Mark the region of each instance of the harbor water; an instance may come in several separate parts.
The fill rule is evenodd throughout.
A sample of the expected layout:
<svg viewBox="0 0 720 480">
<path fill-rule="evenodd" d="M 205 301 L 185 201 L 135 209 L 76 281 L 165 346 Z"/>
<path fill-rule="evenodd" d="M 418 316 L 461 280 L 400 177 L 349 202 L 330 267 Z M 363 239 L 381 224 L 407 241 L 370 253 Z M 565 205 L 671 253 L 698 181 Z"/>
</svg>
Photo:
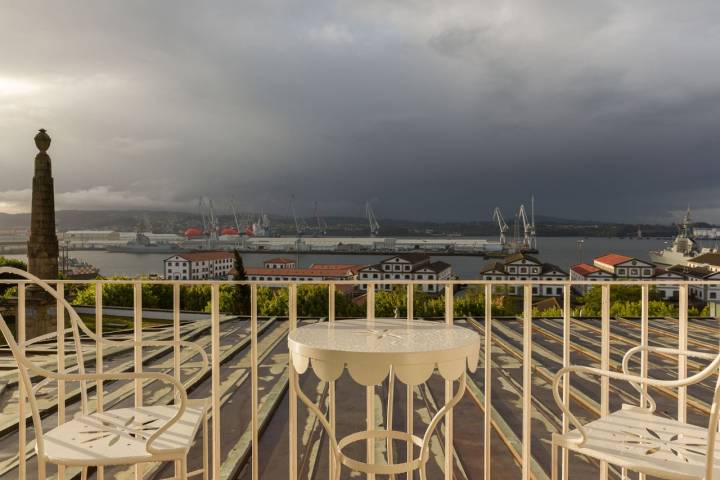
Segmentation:
<svg viewBox="0 0 720 480">
<path fill-rule="evenodd" d="M 539 253 L 535 256 L 542 261 L 555 264 L 567 271 L 571 265 L 581 262 L 591 262 L 593 258 L 609 252 L 618 253 L 648 261 L 648 251 L 667 247 L 669 239 L 629 239 L 594 237 L 589 238 L 567 237 L 539 237 L 538 242 Z M 163 271 L 163 261 L 170 254 L 139 254 L 96 251 L 74 251 L 71 256 L 97 266 L 102 276 L 134 276 L 155 273 L 160 275 Z M 299 260 L 298 267 L 306 267 L 314 263 L 372 264 L 389 255 L 321 254 L 302 254 L 298 257 L 293 254 L 253 253 L 242 253 L 245 266 L 260 267 L 263 261 L 273 257 L 282 256 Z M 482 257 L 474 256 L 453 256 L 433 255 L 434 259 L 444 261 L 452 265 L 454 273 L 461 278 L 477 278 L 479 269 L 491 260 Z M 8 255 L 9 257 L 25 259 L 25 255 Z M 703 246 L 713 246 L 709 243 Z"/>
</svg>

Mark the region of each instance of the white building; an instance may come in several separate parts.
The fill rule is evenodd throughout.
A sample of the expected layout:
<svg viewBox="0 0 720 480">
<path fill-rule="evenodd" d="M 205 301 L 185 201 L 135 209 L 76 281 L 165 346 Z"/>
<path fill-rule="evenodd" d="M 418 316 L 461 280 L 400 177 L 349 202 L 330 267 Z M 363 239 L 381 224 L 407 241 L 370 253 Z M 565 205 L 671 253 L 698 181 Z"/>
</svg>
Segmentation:
<svg viewBox="0 0 720 480">
<path fill-rule="evenodd" d="M 234 264 L 234 256 L 232 253 L 223 251 L 207 251 L 205 252 L 197 252 L 177 254 L 170 257 L 164 260 L 164 277 L 169 280 L 204 280 L 227 279 Z"/>
<path fill-rule="evenodd" d="M 292 269 L 296 268 L 296 261 L 288 258 L 282 257 L 271 258 L 263 262 L 265 268 L 272 269 Z"/>
<path fill-rule="evenodd" d="M 480 270 L 480 277 L 485 280 L 496 280 L 509 281 L 518 280 L 523 281 L 530 280 L 538 283 L 532 285 L 532 294 L 538 296 L 559 297 L 563 295 L 563 287 L 554 283 L 568 279 L 568 274 L 555 265 L 543 262 L 532 256 L 520 253 L 506 257 L 501 261 L 491 262 Z M 494 291 L 514 296 L 523 294 L 523 285 L 500 285 L 494 287 Z"/>
<path fill-rule="evenodd" d="M 720 272 L 720 253 L 704 253 L 688 261 L 687 265 L 691 267 L 706 268 L 713 272 Z"/>
<path fill-rule="evenodd" d="M 570 279 L 576 281 L 594 281 L 611 280 L 614 278 L 613 274 L 607 272 L 593 265 L 582 263 L 581 264 L 573 265 L 570 270 Z M 576 285 L 574 288 L 579 294 L 584 295 L 593 285 Z"/>
<path fill-rule="evenodd" d="M 358 278 L 375 281 L 386 280 L 447 280 L 452 278 L 452 266 L 442 261 L 431 262 L 430 256 L 419 253 L 409 253 L 395 256 L 384 260 L 379 263 L 361 268 L 358 273 Z M 430 293 L 435 293 L 441 291 L 443 287 L 439 285 L 429 284 L 422 284 L 420 290 Z M 394 286 L 392 283 L 384 284 L 377 284 L 376 290 L 392 290 Z M 368 285 L 364 284 L 359 287 L 365 291 Z"/>
<path fill-rule="evenodd" d="M 655 265 L 635 258 L 613 253 L 610 253 L 603 256 L 595 258 L 593 265 L 598 268 L 612 274 L 619 279 L 636 279 L 640 280 L 647 279 L 651 279 L 655 273 Z"/>
</svg>

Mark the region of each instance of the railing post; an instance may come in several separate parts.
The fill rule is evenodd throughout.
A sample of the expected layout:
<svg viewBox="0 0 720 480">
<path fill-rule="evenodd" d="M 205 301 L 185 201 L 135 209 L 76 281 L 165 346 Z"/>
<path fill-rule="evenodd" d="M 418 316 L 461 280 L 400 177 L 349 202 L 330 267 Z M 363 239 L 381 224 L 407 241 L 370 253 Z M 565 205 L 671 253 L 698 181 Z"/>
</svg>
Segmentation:
<svg viewBox="0 0 720 480">
<path fill-rule="evenodd" d="M 531 476 L 530 470 L 531 456 L 531 423 L 532 415 L 531 411 L 532 405 L 532 333 L 532 285 L 528 283 L 524 285 L 523 306 L 523 411 L 522 434 L 522 480 L 530 480 Z"/>
<path fill-rule="evenodd" d="M 258 480 L 259 476 L 259 438 L 258 431 L 259 427 L 258 414 L 258 370 L 259 366 L 258 351 L 258 325 L 257 302 L 257 284 L 251 284 L 251 323 L 250 327 L 251 333 L 251 419 L 252 445 L 252 455 L 251 474 L 253 480 Z"/>
<path fill-rule="evenodd" d="M 18 375 L 18 425 L 19 429 L 18 436 L 18 470 L 19 480 L 25 480 L 27 475 L 26 456 L 26 415 L 25 411 L 26 403 L 26 390 L 22 379 Z M 24 351 L 26 338 L 26 287 L 25 283 L 19 282 L 17 287 L 18 291 L 17 318 L 16 324 L 17 334 L 17 342 L 21 350 Z M 21 369 L 18 365 L 18 373 Z"/>
<path fill-rule="evenodd" d="M 414 431 L 414 387 L 411 385 L 406 385 L 406 423 L 407 433 L 412 435 Z M 409 322 L 413 321 L 414 313 L 414 284 L 408 282 L 406 289 L 406 303 L 407 321 Z M 409 463 L 412 459 L 414 454 L 414 448 L 412 442 L 408 442 L 406 446 L 406 459 Z M 406 476 L 406 480 L 412 480 L 413 476 L 413 471 L 411 467 L 409 467 Z"/>
<path fill-rule="evenodd" d="M 289 410 L 289 480 L 297 480 L 297 402 L 298 398 L 295 389 L 295 382 L 290 381 Z M 297 328 L 297 284 L 291 283 L 288 287 L 289 330 L 292 331 Z M 289 356 L 289 375 L 297 375 L 292 363 L 292 356 Z"/>
<path fill-rule="evenodd" d="M 375 430 L 375 387 L 372 385 L 366 387 L 366 428 L 368 432 Z M 368 284 L 367 296 L 366 300 L 368 322 L 371 326 L 375 318 L 375 284 Z M 375 461 L 375 442 L 373 438 L 366 439 L 366 459 L 368 464 L 373 464 Z M 376 476 L 372 473 L 367 473 L 366 479 L 370 480 L 374 480 Z"/>
<path fill-rule="evenodd" d="M 679 341 L 678 348 L 681 350 L 688 350 L 688 284 L 679 285 Z M 678 390 L 678 422 L 687 423 L 687 386 L 681 386 Z M 686 356 L 680 354 L 678 368 L 678 380 L 684 380 L 687 376 L 687 366 L 688 362 Z"/>
<path fill-rule="evenodd" d="M 142 282 L 134 282 L 133 286 L 134 306 L 134 324 L 133 329 L 135 342 L 142 342 L 143 332 L 142 287 Z M 134 347 L 134 372 L 139 373 L 143 372 L 142 357 L 142 346 L 137 343 Z M 143 405 L 143 397 L 142 380 L 136 378 L 135 385 L 134 406 L 140 409 Z M 142 480 L 144 475 L 144 464 L 137 464 L 135 467 L 135 476 L 136 480 Z"/>
<path fill-rule="evenodd" d="M 96 281 L 95 286 L 95 319 L 96 327 L 95 332 L 98 340 L 96 344 L 96 373 L 104 373 L 104 354 L 102 342 L 103 332 L 103 285 L 100 281 Z M 96 384 L 96 412 L 104 412 L 104 381 L 98 380 Z M 104 480 L 104 466 L 97 466 L 97 480 Z M 64 330 L 64 308 L 62 308 L 63 315 L 62 322 L 58 322 L 58 333 L 61 325 Z M 62 474 L 60 474 L 61 465 L 59 468 L 58 478 L 64 479 L 64 466 L 62 469 Z M 63 398 L 62 404 L 64 408 L 64 386 L 63 389 L 63 396 L 58 398 Z M 58 320 L 61 319 L 59 307 L 58 312 Z M 58 419 L 63 418 L 64 422 L 64 410 L 63 416 Z M 62 291 L 58 288 L 58 292 Z M 58 356 L 60 351 L 58 348 Z"/>
<path fill-rule="evenodd" d="M 335 436 L 336 420 L 336 398 L 335 381 L 330 381 L 329 384 L 328 409 L 329 413 L 329 422 L 331 429 L 331 434 Z M 336 304 L 335 300 L 336 290 L 336 286 L 333 282 L 328 285 L 328 323 L 335 323 L 336 311 Z M 333 479 L 335 476 L 335 470 L 334 453 L 332 444 L 328 441 L 329 463 L 328 461 L 329 471 L 329 479 Z"/>
<path fill-rule="evenodd" d="M 444 467 L 446 480 L 452 480 L 454 477 L 453 473 L 454 455 L 453 447 L 454 431 L 454 425 L 453 408 L 445 415 L 445 424 L 446 428 L 445 435 L 445 458 Z M 452 326 L 454 322 L 454 299 L 453 286 L 450 282 L 445 285 L 445 323 Z M 453 380 L 445 380 L 445 404 L 449 403 L 453 397 Z"/>
<path fill-rule="evenodd" d="M 220 411 L 221 397 L 222 393 L 220 387 L 220 318 L 219 308 L 220 290 L 218 282 L 211 284 L 211 357 L 212 371 L 211 375 L 212 419 L 212 456 L 213 480 L 220 480 L 221 460 L 221 447 L 220 443 L 221 435 L 220 429 L 221 425 Z"/>
<path fill-rule="evenodd" d="M 571 285 L 565 284 L 563 291 L 563 367 L 568 367 L 570 363 L 571 349 L 570 351 L 571 335 Z M 562 449 L 562 476 L 563 480 L 569 479 L 569 453 L 568 449 Z M 570 397 L 570 375 L 565 375 L 563 382 L 563 403 L 568 406 Z M 562 420 L 562 430 L 563 434 L 567 433 L 569 429 L 569 419 L 565 413 L 563 413 Z"/>
<path fill-rule="evenodd" d="M 65 327 L 65 310 L 62 302 L 56 301 L 56 325 L 57 347 L 57 369 L 58 373 L 64 373 L 65 369 L 64 331 Z M 66 390 L 66 385 L 64 380 L 58 380 L 57 385 L 58 411 L 58 426 L 65 422 L 66 410 L 65 400 Z M 65 465 L 58 465 L 58 478 L 64 478 L 65 472 Z M 64 284 L 58 282 L 56 288 L 59 295 L 64 296 Z M 101 390 L 98 382 L 98 392 L 102 391 Z M 97 473 L 100 474 L 100 468 Z"/>
<path fill-rule="evenodd" d="M 484 362 L 484 426 L 484 479 L 491 479 L 491 465 L 492 461 L 491 454 L 491 420 L 492 404 L 491 400 L 492 382 L 492 370 L 491 366 L 492 358 L 492 284 L 486 284 L 484 289 L 485 293 L 484 304 L 485 323 Z"/>
<path fill-rule="evenodd" d="M 174 348 L 173 357 L 174 375 L 177 380 L 181 382 L 181 351 L 179 343 L 181 339 L 180 320 L 180 285 L 177 283 L 173 283 L 173 334 Z M 175 387 L 175 394 L 174 396 L 176 403 L 179 397 L 179 393 Z"/>
<path fill-rule="evenodd" d="M 601 288 L 601 364 L 600 368 L 604 370 L 609 370 L 610 360 L 609 344 L 610 336 L 610 286 L 604 283 Z M 609 377 L 601 377 L 601 416 L 604 417 L 609 414 Z M 604 461 L 600 463 L 600 479 L 607 480 L 608 476 L 608 463 Z"/>
</svg>

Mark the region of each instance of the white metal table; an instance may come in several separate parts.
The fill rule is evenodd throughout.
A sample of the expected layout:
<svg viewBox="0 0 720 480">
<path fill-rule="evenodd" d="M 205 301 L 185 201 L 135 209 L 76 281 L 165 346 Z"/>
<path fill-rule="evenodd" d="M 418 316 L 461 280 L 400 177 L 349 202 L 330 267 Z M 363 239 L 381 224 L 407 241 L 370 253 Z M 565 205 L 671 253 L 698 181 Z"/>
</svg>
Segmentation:
<svg viewBox="0 0 720 480">
<path fill-rule="evenodd" d="M 470 329 L 438 322 L 391 319 L 355 319 L 307 325 L 290 332 L 288 342 L 292 366 L 290 379 L 299 398 L 318 418 L 329 436 L 336 465 L 334 478 L 339 478 L 341 464 L 360 472 L 370 474 L 394 475 L 420 468 L 421 476 L 425 480 L 425 466 L 429 457 L 429 440 L 439 422 L 461 399 L 466 387 L 466 371 L 476 371 L 479 358 L 480 336 Z M 357 432 L 337 441 L 333 427 L 320 409 L 300 389 L 297 376 L 306 372 L 310 366 L 320 380 L 330 382 L 337 380 L 346 368 L 355 382 L 365 386 L 378 385 L 390 375 L 391 389 L 394 376 L 407 385 L 417 385 L 426 381 L 436 369 L 445 380 L 452 381 L 459 380 L 458 392 L 433 416 L 422 439 L 412 433 L 391 430 L 369 430 Z M 343 449 L 351 444 L 363 440 L 386 440 L 391 450 L 392 440 L 398 440 L 420 447 L 420 455 L 403 463 L 390 463 L 392 457 L 390 449 L 387 464 L 359 461 L 344 454 Z M 387 416 L 392 417 L 391 404 Z"/>
</svg>

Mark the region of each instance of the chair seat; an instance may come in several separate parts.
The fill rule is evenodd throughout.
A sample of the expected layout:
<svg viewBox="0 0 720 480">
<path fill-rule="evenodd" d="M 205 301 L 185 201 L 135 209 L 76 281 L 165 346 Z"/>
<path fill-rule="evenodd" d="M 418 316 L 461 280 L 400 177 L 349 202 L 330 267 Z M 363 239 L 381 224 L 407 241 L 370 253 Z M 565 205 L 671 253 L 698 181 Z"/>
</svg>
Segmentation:
<svg viewBox="0 0 720 480">
<path fill-rule="evenodd" d="M 577 430 L 573 430 L 564 435 L 556 434 L 552 438 L 555 444 L 581 454 L 638 472 L 665 479 L 700 480 L 704 478 L 706 465 L 707 437 L 707 427 L 700 427 L 681 423 L 677 421 L 657 416 L 633 406 L 625 405 L 622 409 L 586 425 L 586 442 L 581 448 L 576 445 L 581 436 Z M 714 467 L 713 476 L 720 474 L 720 438 L 715 443 Z"/>
<path fill-rule="evenodd" d="M 78 417 L 55 428 L 45 434 L 45 445 L 46 457 L 49 462 L 67 465 L 108 465 L 141 463 L 146 461 L 174 459 L 186 454 L 193 442 L 203 418 L 204 406 L 187 407 L 181 418 L 153 443 L 153 447 L 161 451 L 158 455 L 152 455 L 146 451 L 146 440 L 175 415 L 179 407 L 173 406 L 150 406 L 137 408 L 124 408 Z"/>
</svg>

